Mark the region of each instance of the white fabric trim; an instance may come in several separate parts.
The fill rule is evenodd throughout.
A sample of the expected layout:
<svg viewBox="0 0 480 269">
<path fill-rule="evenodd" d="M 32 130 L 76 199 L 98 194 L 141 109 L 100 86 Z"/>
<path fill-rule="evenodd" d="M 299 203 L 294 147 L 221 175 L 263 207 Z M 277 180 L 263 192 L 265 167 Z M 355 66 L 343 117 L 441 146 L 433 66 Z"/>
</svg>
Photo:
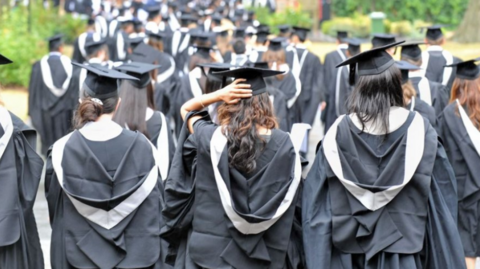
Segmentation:
<svg viewBox="0 0 480 269">
<path fill-rule="evenodd" d="M 117 36 L 117 56 L 119 60 L 123 60 L 126 58 L 126 54 L 124 40 L 123 35 L 120 31 Z"/>
<path fill-rule="evenodd" d="M 105 18 L 101 16 L 97 16 L 95 20 L 95 28 L 97 33 L 103 38 L 104 38 L 107 36 L 108 30 L 107 22 Z"/>
<path fill-rule="evenodd" d="M 418 85 L 420 97 L 421 100 L 425 102 L 429 105 L 432 106 L 432 100 L 431 91 L 428 79 L 425 77 L 423 77 L 420 81 Z"/>
<path fill-rule="evenodd" d="M 339 46 L 336 51 L 337 51 L 337 52 L 340 56 L 343 62 L 344 61 L 346 60 L 346 56 L 345 55 L 342 51 L 341 49 L 346 49 L 348 48 L 348 44 L 346 48 L 344 48 L 341 46 L 345 44 L 343 44 L 339 45 Z"/>
<path fill-rule="evenodd" d="M 410 111 L 412 111 L 413 113 L 415 106 L 415 96 L 412 96 L 410 104 L 411 104 Z"/>
<path fill-rule="evenodd" d="M 179 53 L 181 53 L 186 49 L 188 48 L 190 40 L 190 34 L 187 33 L 184 38 L 183 41 L 178 50 Z"/>
<path fill-rule="evenodd" d="M 146 110 L 146 117 L 145 119 L 146 121 L 150 120 L 154 113 L 154 110 L 149 107 L 147 107 Z"/>
<path fill-rule="evenodd" d="M 46 86 L 55 96 L 59 97 L 63 96 L 68 89 L 72 75 L 72 71 L 73 67 L 72 68 L 71 60 L 67 57 L 61 54 L 60 59 L 61 63 L 67 75 L 67 77 L 62 85 L 62 88 L 57 88 L 54 86 L 51 71 L 49 63 L 48 65 L 48 60 L 49 56 L 44 56 L 40 61 L 40 65 L 43 81 Z"/>
<path fill-rule="evenodd" d="M 232 199 L 224 180 L 221 175 L 218 166 L 223 151 L 227 145 L 227 139 L 223 134 L 219 126 L 214 133 L 210 142 L 210 150 L 212 165 L 214 171 L 214 175 L 223 208 L 227 216 L 239 232 L 243 234 L 258 234 L 268 229 L 279 220 L 290 206 L 294 198 L 301 179 L 301 166 L 300 157 L 298 152 L 298 148 L 295 148 L 296 155 L 295 160 L 294 177 L 284 198 L 274 215 L 271 219 L 257 223 L 250 223 L 239 215 L 236 212 L 233 208 Z M 294 148 L 296 144 L 291 137 Z M 289 177 L 292 175 L 284 175 Z"/>
<path fill-rule="evenodd" d="M 81 35 L 78 38 L 78 46 L 82 56 L 85 58 L 87 58 L 87 53 L 85 49 L 86 37 L 87 39 L 88 33 L 84 32 L 86 33 L 79 34 Z"/>
<path fill-rule="evenodd" d="M 82 127 L 79 131 L 85 138 L 91 141 L 101 142 L 113 139 L 113 138 L 117 137 L 122 133 L 123 129 L 120 125 L 111 120 L 103 120 L 96 122 L 89 122 Z"/>
<path fill-rule="evenodd" d="M 306 49 L 305 49 L 301 56 L 299 66 L 300 64 L 300 71 L 298 72 L 301 72 L 302 71 L 305 60 L 308 54 L 308 50 Z"/>
<path fill-rule="evenodd" d="M 329 130 L 326 135 L 323 143 L 325 156 L 333 172 L 347 190 L 364 206 L 371 211 L 375 211 L 382 208 L 394 199 L 412 178 L 423 156 L 425 133 L 423 120 L 419 113 L 416 113 L 414 118 L 408 129 L 407 134 L 405 161 L 405 171 L 403 181 L 400 185 L 394 185 L 383 191 L 374 193 L 361 187 L 349 180 L 344 178 L 336 139 L 338 126 L 344 116 L 339 117 Z"/>
<path fill-rule="evenodd" d="M 166 70 L 162 73 L 158 75 L 157 74 L 156 83 L 159 84 L 165 81 L 173 75 L 175 71 L 176 66 L 174 61 L 173 58 L 169 57 L 170 65 L 169 69 Z"/>
<path fill-rule="evenodd" d="M 116 32 L 116 29 L 118 24 L 118 20 L 114 20 L 110 22 L 109 29 L 109 35 L 112 39 L 113 38 Z"/>
<path fill-rule="evenodd" d="M 339 44 L 337 47 L 337 50 L 346 49 L 348 49 L 348 44 L 342 43 L 343 44 Z"/>
<path fill-rule="evenodd" d="M 194 97 L 195 98 L 196 98 L 203 95 L 203 92 L 197 80 L 200 74 L 201 76 L 201 71 L 199 67 L 197 67 L 194 69 L 188 74 L 189 78 L 191 91 Z"/>
<path fill-rule="evenodd" d="M 169 170 L 169 151 L 168 130 L 169 126 L 168 126 L 167 122 L 163 113 L 159 112 L 157 113 L 160 113 L 162 123 L 160 132 L 156 142 L 157 154 L 157 159 L 159 160 L 158 164 L 161 177 L 164 182 L 167 178 Z"/>
<path fill-rule="evenodd" d="M 209 18 L 205 20 L 204 23 L 204 32 L 210 32 L 211 28 L 210 30 L 211 26 L 212 20 Z"/>
<path fill-rule="evenodd" d="M 177 30 L 177 31 L 174 32 L 172 39 L 172 55 L 174 58 L 177 54 L 179 47 L 179 45 L 181 37 L 181 32 Z"/>
<path fill-rule="evenodd" d="M 452 76 L 453 68 L 448 68 L 444 67 L 443 77 L 442 81 L 442 85 L 446 86 L 448 84 L 451 77 Z M 443 49 L 442 54 L 446 61 L 446 64 L 444 65 L 449 65 L 453 64 L 454 59 L 452 54 L 449 52 Z"/>
<path fill-rule="evenodd" d="M 341 79 L 342 72 L 343 68 L 346 68 L 343 66 L 339 68 L 337 68 L 336 84 L 335 93 L 335 112 L 337 117 L 340 116 L 339 105 L 339 95 L 340 87 L 339 87 Z"/>
<path fill-rule="evenodd" d="M 478 155 L 480 155 L 480 132 L 474 125 L 464 109 L 460 103 L 458 99 L 456 101 L 457 105 L 463 124 L 472 143 Z"/>
<path fill-rule="evenodd" d="M 83 68 L 80 70 L 79 77 L 79 98 L 82 98 L 81 94 L 82 92 L 83 84 L 86 78 L 87 74 L 87 70 Z"/>
<path fill-rule="evenodd" d="M 0 107 L 0 124 L 4 131 L 4 135 L 0 138 L 0 160 L 1 160 L 6 149 L 10 141 L 13 134 L 14 127 L 13 124 L 11 117 L 7 109 L 1 106 Z"/>
<path fill-rule="evenodd" d="M 296 91 L 295 96 L 288 100 L 287 103 L 287 107 L 290 108 L 294 105 L 302 90 L 301 88 L 300 73 L 300 66 L 298 57 L 296 49 L 294 47 L 288 46 L 285 51 L 293 51 L 294 57 L 294 58 L 292 66 L 292 73 L 294 77 L 296 86 Z"/>
<path fill-rule="evenodd" d="M 400 128 L 407 120 L 409 115 L 409 111 L 402 107 L 391 107 L 389 115 L 389 127 L 388 134 Z M 380 135 L 385 132 L 378 127 L 376 122 L 370 121 L 365 123 L 365 127 L 363 132 L 375 135 Z M 358 118 L 355 114 L 350 114 L 349 116 L 353 123 L 358 129 L 362 129 L 362 125 Z"/>
<path fill-rule="evenodd" d="M 152 153 L 155 159 L 156 163 L 141 186 L 126 199 L 114 208 L 109 211 L 93 207 L 83 203 L 75 198 L 64 188 L 63 179 L 64 174 L 62 164 L 64 149 L 71 136 L 74 133 L 70 133 L 56 142 L 53 146 L 52 151 L 52 161 L 53 167 L 60 185 L 66 195 L 72 203 L 79 214 L 85 218 L 108 230 L 112 229 L 139 207 L 150 194 L 156 186 L 158 179 L 158 161 L 155 155 L 156 148 L 152 145 Z"/>
</svg>

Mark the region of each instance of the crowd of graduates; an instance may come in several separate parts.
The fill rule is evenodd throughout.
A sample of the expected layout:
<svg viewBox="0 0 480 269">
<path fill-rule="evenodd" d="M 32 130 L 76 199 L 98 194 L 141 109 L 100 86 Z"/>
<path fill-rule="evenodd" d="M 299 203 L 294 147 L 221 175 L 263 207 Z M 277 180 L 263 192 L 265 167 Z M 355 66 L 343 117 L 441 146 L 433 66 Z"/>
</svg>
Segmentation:
<svg viewBox="0 0 480 269">
<path fill-rule="evenodd" d="M 345 30 L 337 33 L 337 49 L 327 54 L 323 62 L 306 47 L 309 28 L 286 25 L 273 29 L 258 22 L 253 11 L 244 9 L 240 1 L 168 2 L 136 2 L 118 7 L 100 4 L 86 22 L 86 30 L 75 40 L 72 58 L 66 57 L 61 34 L 48 38 L 50 52 L 33 65 L 29 89 L 28 111 L 31 127 L 0 105 L 0 200 L 0 268 L 45 268 L 33 208 L 40 180 L 44 180 L 52 233 L 50 262 L 53 268 L 273 268 L 419 268 L 474 269 L 476 258 L 480 256 L 478 163 L 480 158 L 480 74 L 476 59 L 463 61 L 442 48 L 445 41 L 441 26 L 426 27 L 425 40 L 405 42 L 392 35 L 373 34 L 371 50 L 361 51 L 362 40 L 351 38 Z M 307 177 L 301 177 L 308 164 L 306 157 L 311 126 L 317 121 L 325 126 L 325 136 L 316 148 L 316 157 Z M 7 57 L 0 55 L 0 64 L 12 63 Z M 398 49 L 401 61 L 393 60 Z M 41 142 L 37 154 L 37 132 Z"/>
</svg>

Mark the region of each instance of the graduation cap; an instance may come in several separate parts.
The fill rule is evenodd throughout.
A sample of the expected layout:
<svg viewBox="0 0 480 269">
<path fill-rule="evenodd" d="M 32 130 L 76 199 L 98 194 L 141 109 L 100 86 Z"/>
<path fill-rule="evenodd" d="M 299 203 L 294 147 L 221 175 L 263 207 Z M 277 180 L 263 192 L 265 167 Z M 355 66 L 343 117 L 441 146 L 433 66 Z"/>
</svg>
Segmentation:
<svg viewBox="0 0 480 269">
<path fill-rule="evenodd" d="M 219 72 L 212 73 L 216 75 L 221 75 L 225 77 L 232 77 L 235 79 L 241 78 L 247 80 L 243 83 L 251 85 L 252 94 L 253 96 L 261 94 L 266 92 L 267 85 L 266 84 L 264 78 L 267 77 L 283 74 L 284 72 L 280 71 L 276 71 L 268 69 L 264 69 L 249 67 L 241 67 L 241 68 Z"/>
<path fill-rule="evenodd" d="M 95 19 L 91 18 L 88 18 L 87 23 L 88 26 L 91 26 L 95 24 Z"/>
<path fill-rule="evenodd" d="M 283 43 L 285 40 L 285 38 L 279 37 L 275 37 L 277 38 L 270 39 L 269 46 L 268 44 L 268 49 L 272 51 L 279 51 L 283 49 Z"/>
<path fill-rule="evenodd" d="M 165 37 L 167 36 L 167 34 L 163 32 L 149 32 L 148 35 L 149 39 L 150 38 L 161 40 Z"/>
<path fill-rule="evenodd" d="M 243 27 L 239 27 L 235 29 L 233 37 L 236 38 L 240 38 L 244 39 L 246 35 L 246 28 Z"/>
<path fill-rule="evenodd" d="M 196 22 L 197 22 L 197 18 L 194 16 L 190 14 L 182 14 L 180 17 L 181 22 L 185 23 Z"/>
<path fill-rule="evenodd" d="M 479 59 L 478 57 L 477 59 L 465 61 L 444 66 L 447 67 L 456 67 L 457 69 L 456 73 L 456 77 L 460 79 L 473 80 L 477 79 L 480 75 L 480 70 L 478 66 L 478 65 L 474 63 L 480 60 Z"/>
<path fill-rule="evenodd" d="M 173 8 L 173 9 L 178 8 L 179 3 L 178 2 L 174 0 L 175 1 L 171 1 L 167 2 L 167 6 Z"/>
<path fill-rule="evenodd" d="M 395 36 L 390 34 L 375 34 L 372 39 L 372 44 L 373 48 L 375 48 L 388 45 L 396 42 Z"/>
<path fill-rule="evenodd" d="M 302 27 L 294 26 L 293 29 L 294 30 L 293 34 L 298 36 L 300 40 L 306 40 L 307 36 L 311 29 Z"/>
<path fill-rule="evenodd" d="M 256 28 L 258 33 L 258 31 L 266 31 L 270 32 L 270 27 L 267 25 L 263 24 L 259 24 Z"/>
<path fill-rule="evenodd" d="M 205 59 L 210 59 L 210 52 L 212 48 L 211 46 L 197 45 L 192 46 L 197 49 L 195 53 L 195 54 L 200 56 L 201 57 Z"/>
<path fill-rule="evenodd" d="M 214 14 L 212 17 L 212 21 L 218 25 L 220 25 L 223 18 L 224 17 L 219 14 Z"/>
<path fill-rule="evenodd" d="M 129 18 L 124 16 L 121 16 L 117 18 L 117 20 L 120 24 L 124 25 L 129 24 L 134 24 L 134 20 L 133 18 Z"/>
<path fill-rule="evenodd" d="M 224 6 L 221 6 L 217 7 L 215 11 L 218 13 L 223 14 L 225 10 L 225 7 Z"/>
<path fill-rule="evenodd" d="M 213 31 L 217 36 L 227 37 L 229 33 L 229 30 L 225 28 L 219 27 L 218 26 L 214 28 Z"/>
<path fill-rule="evenodd" d="M 85 42 L 85 48 L 87 55 L 91 55 L 106 44 L 106 39 L 100 39 L 98 40 L 92 39 Z"/>
<path fill-rule="evenodd" d="M 262 30 L 264 29 L 257 31 L 256 36 L 257 37 L 256 40 L 257 43 L 265 43 L 268 39 L 268 35 L 270 35 L 270 32 L 267 30 Z"/>
<path fill-rule="evenodd" d="M 137 35 L 139 34 L 135 34 L 130 36 L 129 37 L 127 41 L 130 45 L 133 45 L 135 47 L 142 42 L 144 42 L 144 37 Z"/>
<path fill-rule="evenodd" d="M 348 38 L 348 32 L 346 31 L 337 31 L 337 39 L 342 40 L 346 38 Z"/>
<path fill-rule="evenodd" d="M 245 14 L 245 10 L 243 9 L 236 9 L 234 12 L 234 16 L 237 17 L 241 17 Z"/>
<path fill-rule="evenodd" d="M 170 18 L 169 14 L 167 13 L 163 14 L 161 14 L 161 20 L 164 22 L 168 22 Z"/>
<path fill-rule="evenodd" d="M 290 25 L 281 25 L 279 26 L 278 27 L 278 28 L 280 32 L 280 33 L 285 34 L 289 32 L 290 30 Z"/>
<path fill-rule="evenodd" d="M 160 15 L 161 8 L 160 5 L 150 5 L 143 8 L 148 12 L 148 16 L 149 18 L 153 18 Z"/>
<path fill-rule="evenodd" d="M 256 30 L 255 28 L 251 26 L 247 26 L 245 30 L 246 35 L 251 37 L 252 36 L 256 34 Z"/>
<path fill-rule="evenodd" d="M 195 39 L 202 42 L 208 42 L 210 37 L 210 34 L 199 30 L 194 30 L 190 32 L 190 36 Z"/>
<path fill-rule="evenodd" d="M 222 82 L 223 87 L 226 83 L 226 77 L 216 74 L 212 74 L 215 72 L 220 72 L 229 70 L 233 68 L 238 68 L 238 66 L 233 65 L 226 63 L 205 63 L 201 64 L 196 65 L 202 68 L 202 70 L 203 74 L 210 80 L 217 82 Z M 208 73 L 206 70 L 208 67 Z"/>
<path fill-rule="evenodd" d="M 444 36 L 441 27 L 445 27 L 448 25 L 432 25 L 434 26 L 425 27 L 421 27 L 420 29 L 422 33 L 424 29 L 428 30 L 426 32 L 426 38 L 430 40 L 437 40 Z"/>
<path fill-rule="evenodd" d="M 268 62 L 264 61 L 260 61 L 258 62 L 251 62 L 247 64 L 248 66 L 261 69 L 270 69 L 269 64 Z"/>
<path fill-rule="evenodd" d="M 47 38 L 48 44 L 49 42 L 49 47 L 50 49 L 58 46 L 62 43 L 63 34 L 57 34 L 51 37 Z"/>
<path fill-rule="evenodd" d="M 90 97 L 94 98 L 105 99 L 117 96 L 118 94 L 118 79 L 134 80 L 138 80 L 138 79 L 129 75 L 113 70 L 109 69 L 106 67 L 95 65 L 86 65 L 72 62 L 73 65 L 78 66 L 87 70 L 87 75 L 84 82 L 83 87 L 85 91 Z"/>
<path fill-rule="evenodd" d="M 425 44 L 425 42 L 417 42 L 413 41 L 415 42 L 407 42 L 400 45 L 401 49 L 401 57 L 403 58 L 412 60 L 417 61 L 421 59 L 422 57 L 422 51 L 418 45 Z"/>
<path fill-rule="evenodd" d="M 402 85 L 408 82 L 409 78 L 409 72 L 412 71 L 420 70 L 421 68 L 415 65 L 409 63 L 405 61 L 396 61 L 396 66 L 400 69 L 402 76 Z"/>
<path fill-rule="evenodd" d="M 11 60 L 0 54 L 0 65 L 4 65 L 8 64 L 13 63 Z"/>
<path fill-rule="evenodd" d="M 360 42 L 362 41 L 356 38 L 345 38 L 342 40 L 350 46 L 348 47 L 352 47 L 358 49 L 360 48 L 362 42 Z"/>
<path fill-rule="evenodd" d="M 151 82 L 150 71 L 160 68 L 160 65 L 155 65 L 146 63 L 134 62 L 126 63 L 114 68 L 125 73 L 138 79 L 139 80 L 129 81 L 132 85 L 140 89 L 147 87 Z"/>
<path fill-rule="evenodd" d="M 394 47 L 406 41 L 401 41 L 395 43 L 365 51 L 346 60 L 336 66 L 337 68 L 341 66 L 350 65 L 350 74 L 349 81 L 352 86 L 355 82 L 355 75 L 358 68 L 358 75 L 361 76 L 373 75 L 377 75 L 382 73 L 392 66 L 395 62 L 394 60 L 385 50 L 389 48 Z"/>
</svg>

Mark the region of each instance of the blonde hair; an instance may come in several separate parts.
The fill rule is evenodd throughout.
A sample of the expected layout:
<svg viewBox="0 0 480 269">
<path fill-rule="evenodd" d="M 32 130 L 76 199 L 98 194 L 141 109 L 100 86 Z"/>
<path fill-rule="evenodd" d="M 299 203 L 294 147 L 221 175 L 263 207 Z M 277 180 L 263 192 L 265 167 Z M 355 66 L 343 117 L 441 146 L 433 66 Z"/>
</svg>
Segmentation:
<svg viewBox="0 0 480 269">
<path fill-rule="evenodd" d="M 409 80 L 408 82 L 402 85 L 403 94 L 404 102 L 405 104 L 409 103 L 409 102 L 412 98 L 416 96 L 416 91 L 414 87 L 413 86 Z"/>
</svg>

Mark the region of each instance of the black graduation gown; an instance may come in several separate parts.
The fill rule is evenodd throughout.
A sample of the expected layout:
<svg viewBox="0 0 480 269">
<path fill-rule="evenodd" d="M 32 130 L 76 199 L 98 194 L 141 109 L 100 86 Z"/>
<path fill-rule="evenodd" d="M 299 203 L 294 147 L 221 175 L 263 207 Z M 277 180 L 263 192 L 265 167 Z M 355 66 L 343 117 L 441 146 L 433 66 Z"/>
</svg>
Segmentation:
<svg viewBox="0 0 480 269">
<path fill-rule="evenodd" d="M 480 235 L 479 231 L 480 227 L 478 224 L 480 220 L 478 215 L 480 196 L 480 176 L 479 169 L 480 155 L 476 149 L 472 138 L 469 134 L 458 111 L 457 103 L 456 102 L 447 106 L 444 111 L 438 118 L 438 131 L 444 143 L 447 155 L 452 165 L 458 185 L 458 229 L 462 240 L 466 257 L 476 257 L 480 256 Z"/>
<path fill-rule="evenodd" d="M 435 82 L 440 83 L 445 86 L 449 94 L 455 78 L 456 68 L 444 67 L 445 66 L 457 62 L 458 58 L 454 57 L 451 53 L 445 50 L 438 46 L 432 46 L 430 50 L 424 51 L 422 55 L 423 61 L 422 68 L 425 69 L 425 76 L 430 80 Z"/>
<path fill-rule="evenodd" d="M 420 99 L 416 97 L 413 97 L 409 104 L 405 107 L 409 110 L 412 111 L 416 111 L 420 113 L 424 118 L 428 120 L 433 127 L 436 127 L 437 116 L 436 115 L 434 108 L 426 103 Z M 412 103 L 414 107 L 412 108 Z"/>
<path fill-rule="evenodd" d="M 168 167 L 169 169 L 175 151 L 175 147 L 169 122 L 165 115 L 164 115 L 159 111 L 155 111 L 152 116 L 148 119 L 146 123 L 150 141 L 152 142 L 159 151 L 164 150 L 168 152 L 165 157 L 168 157 Z M 162 129 L 165 128 L 165 130 Z"/>
<path fill-rule="evenodd" d="M 302 210 L 303 236 L 307 268 L 363 268 L 367 269 L 376 268 L 465 268 L 464 253 L 456 227 L 456 189 L 454 176 L 442 145 L 437 139 L 437 134 L 428 122 L 419 117 L 415 120 L 411 111 L 407 122 L 399 129 L 391 133 L 386 137 L 361 133 L 348 117 L 339 120 L 338 128 L 333 125 L 329 132 L 336 128 L 337 133 L 324 138 L 314 164 L 304 183 Z M 373 199 L 364 199 L 366 206 L 348 190 L 344 186 L 338 177 L 339 171 L 343 171 L 343 176 L 356 190 L 369 191 L 370 195 L 386 191 L 387 196 L 393 194 L 387 188 L 401 185 L 408 170 L 411 179 L 388 204 L 369 204 Z M 405 151 L 411 126 L 417 126 L 411 133 L 415 138 L 424 140 L 424 151 L 415 143 L 409 146 L 411 155 Z M 329 160 L 333 155 L 338 148 L 339 166 L 332 167 Z M 418 167 L 414 170 L 411 164 L 406 169 L 405 162 L 411 158 L 418 160 Z M 373 211 L 366 208 L 374 205 Z M 377 202 L 382 203 L 381 197 Z"/>
<path fill-rule="evenodd" d="M 269 81 L 269 85 L 279 90 L 284 94 L 288 105 L 288 102 L 292 102 L 296 98 L 292 106 L 288 107 L 288 115 L 290 126 L 295 123 L 301 122 L 300 116 L 299 107 L 296 103 L 298 102 L 298 98 L 296 97 L 297 91 L 297 86 L 296 81 L 291 71 L 285 74 L 283 79 L 279 79 L 276 77 L 272 77 Z"/>
<path fill-rule="evenodd" d="M 162 262 L 166 254 L 159 233 L 162 226 L 161 209 L 163 185 L 153 153 L 154 147 L 143 134 L 122 129 L 117 123 L 92 123 L 71 133 L 60 140 L 52 147 L 46 164 L 45 189 L 52 229 L 51 260 L 52 268 L 167 268 Z M 88 130 L 88 135 L 84 136 Z"/>
<path fill-rule="evenodd" d="M 30 79 L 29 90 L 29 102 L 28 109 L 33 125 L 40 135 L 42 143 L 42 154 L 46 154 L 48 148 L 58 139 L 67 134 L 71 127 L 71 122 L 73 115 L 73 110 L 78 99 L 78 92 L 72 91 L 70 86 L 71 80 L 67 82 L 67 73 L 62 64 L 59 56 L 49 56 L 46 64 L 50 67 L 51 78 L 52 84 L 50 89 L 45 82 L 48 75 L 47 73 L 42 73 L 41 63 L 45 58 L 33 65 Z M 70 63 L 67 64 L 71 67 Z M 67 83 L 65 90 L 64 87 Z"/>
<path fill-rule="evenodd" d="M 31 268 L 44 268 L 44 262 L 36 223 L 33 212 L 33 207 L 41 177 L 43 165 L 43 159 L 35 152 L 36 132 L 25 124 L 17 117 L 0 106 L 0 179 L 1 183 L 0 194 L 0 240 L 0 268 L 18 269 Z"/>
<path fill-rule="evenodd" d="M 339 116 L 347 113 L 347 100 L 349 96 L 353 90 L 353 86 L 350 86 L 349 81 L 349 73 L 348 68 L 342 67 L 336 70 L 336 76 L 335 80 L 332 85 L 329 89 L 329 91 L 326 109 L 324 110 L 322 114 L 325 114 L 325 127 L 324 129 L 326 133 L 330 127 L 335 121 Z"/>
<path fill-rule="evenodd" d="M 74 49 L 72 59 L 73 62 L 82 63 L 86 61 L 86 56 L 87 58 L 85 47 L 86 42 L 93 39 L 94 32 L 84 32 L 77 37 L 74 42 Z"/>
<path fill-rule="evenodd" d="M 446 87 L 439 83 L 428 80 L 428 88 L 430 92 L 430 98 L 429 102 L 434 109 L 437 116 L 441 113 L 448 103 L 449 97 L 446 90 Z M 411 77 L 410 80 L 412 84 L 416 91 L 418 97 L 424 101 L 428 103 L 427 101 L 422 99 L 421 91 L 419 89 L 422 78 L 420 77 Z"/>
<path fill-rule="evenodd" d="M 190 36 L 188 32 L 184 30 L 179 29 L 173 33 L 171 46 L 172 50 L 172 55 L 175 60 L 177 72 L 179 74 L 183 74 L 185 70 L 185 66 L 187 66 L 190 58 L 189 52 L 190 42 Z"/>
<path fill-rule="evenodd" d="M 114 19 L 108 22 L 108 31 L 107 44 L 109 52 L 109 59 L 113 61 L 114 57 L 114 53 L 116 49 L 116 34 L 119 32 L 120 28 L 120 23 L 115 19 Z"/>
<path fill-rule="evenodd" d="M 257 159 L 257 170 L 251 175 L 244 175 L 228 165 L 227 148 L 217 144 L 225 141 L 216 137 L 221 134 L 217 130 L 218 126 L 209 121 L 208 113 L 201 112 L 202 119 L 194 124 L 195 134 L 188 136 L 188 130 L 184 127 L 178 143 L 184 146 L 177 149 L 170 175 L 165 184 L 165 207 L 163 214 L 167 225 L 161 234 L 170 242 L 172 252 L 171 261 L 175 263 L 175 268 L 189 269 L 198 268 L 302 268 L 302 253 L 297 219 L 299 196 L 295 194 L 301 189 L 295 187 L 301 183 L 299 171 L 300 161 L 287 134 L 279 130 L 273 130 L 270 140 L 262 154 Z M 221 190 L 232 195 L 231 202 L 234 207 L 228 207 L 228 212 L 234 212 L 240 219 L 233 223 L 222 206 L 222 202 L 215 179 L 211 157 L 209 148 L 211 142 L 217 146 L 211 151 L 214 156 L 221 153 L 218 166 L 220 179 L 219 183 L 224 182 L 226 189 Z M 266 224 L 272 217 L 287 192 L 294 196 L 292 202 L 285 207 L 283 213 L 275 223 Z M 255 227 L 260 222 L 267 226 L 266 230 Z"/>
<path fill-rule="evenodd" d="M 127 60 L 128 52 L 127 50 L 129 45 L 128 40 L 128 35 L 122 30 L 118 30 L 114 35 L 110 44 L 109 48 L 110 60 L 114 62 L 122 62 Z"/>
<path fill-rule="evenodd" d="M 325 97 L 324 99 L 327 103 L 330 98 L 329 95 L 332 91 L 332 86 L 334 89 L 335 85 L 334 84 L 336 80 L 336 66 L 344 60 L 346 59 L 346 48 L 342 49 L 343 48 L 338 48 L 338 49 L 329 53 L 325 57 L 323 67 L 323 84 L 325 88 Z M 322 122 L 325 122 L 326 118 L 326 113 L 322 113 L 321 118 Z"/>
<path fill-rule="evenodd" d="M 315 55 L 311 53 L 306 49 L 297 47 L 297 53 L 300 63 L 300 80 L 302 84 L 302 90 L 299 97 L 298 104 L 300 108 L 301 118 L 301 122 L 313 125 L 314 119 L 318 110 L 320 102 L 323 101 L 324 96 L 323 95 L 322 83 L 323 67 L 319 58 Z"/>
<path fill-rule="evenodd" d="M 267 87 L 267 91 L 271 100 L 273 100 L 273 106 L 275 115 L 279 126 L 277 127 L 281 130 L 285 132 L 290 132 L 291 130 L 291 126 L 288 115 L 288 110 L 287 101 L 283 92 L 273 87 Z"/>
</svg>

